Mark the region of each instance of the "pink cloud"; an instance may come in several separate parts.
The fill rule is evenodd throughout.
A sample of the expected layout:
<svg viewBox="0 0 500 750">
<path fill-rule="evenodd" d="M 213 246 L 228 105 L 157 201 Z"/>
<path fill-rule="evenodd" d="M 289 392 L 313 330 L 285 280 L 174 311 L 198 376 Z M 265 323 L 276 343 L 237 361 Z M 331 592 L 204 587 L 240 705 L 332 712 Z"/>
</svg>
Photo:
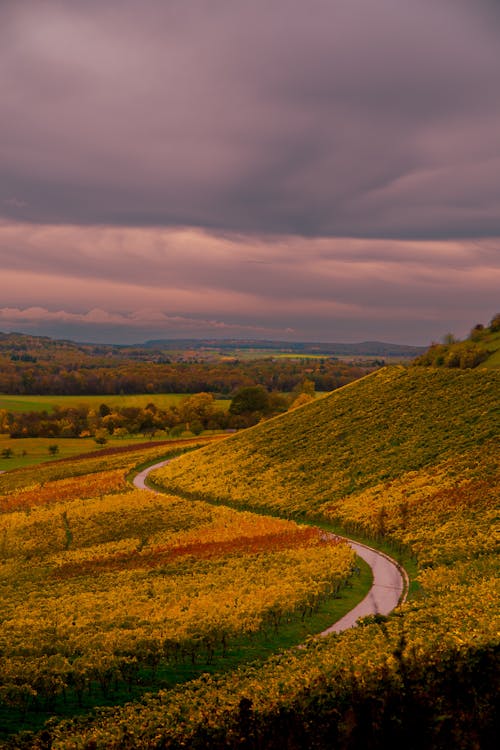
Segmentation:
<svg viewBox="0 0 500 750">
<path fill-rule="evenodd" d="M 119 331 L 122 338 L 130 331 L 216 331 L 275 337 L 292 328 L 296 338 L 384 338 L 384 330 L 396 330 L 391 339 L 406 341 L 408 326 L 415 320 L 421 334 L 412 334 L 412 343 L 423 343 L 449 329 L 460 334 L 474 322 L 486 321 L 497 309 L 500 284 L 500 240 L 495 238 L 472 240 L 396 240 L 221 234 L 186 228 L 89 227 L 4 223 L 0 223 L 0 259 L 3 307 L 2 324 L 13 326 L 15 321 L 72 328 L 81 333 L 86 326 L 88 339 L 100 330 Z"/>
<path fill-rule="evenodd" d="M 0 308 L 0 324 L 8 326 L 20 323 L 31 323 L 89 324 L 98 326 L 107 325 L 141 329 L 156 328 L 160 327 L 164 332 L 199 328 L 210 329 L 214 331 L 231 332 L 247 332 L 257 334 L 275 334 L 292 333 L 293 329 L 281 329 L 269 327 L 233 324 L 218 320 L 169 315 L 153 310 L 140 310 L 122 314 L 109 312 L 98 308 L 94 308 L 84 313 L 75 313 L 62 310 L 53 311 L 38 306 L 34 306 L 22 309 L 14 307 Z"/>
</svg>

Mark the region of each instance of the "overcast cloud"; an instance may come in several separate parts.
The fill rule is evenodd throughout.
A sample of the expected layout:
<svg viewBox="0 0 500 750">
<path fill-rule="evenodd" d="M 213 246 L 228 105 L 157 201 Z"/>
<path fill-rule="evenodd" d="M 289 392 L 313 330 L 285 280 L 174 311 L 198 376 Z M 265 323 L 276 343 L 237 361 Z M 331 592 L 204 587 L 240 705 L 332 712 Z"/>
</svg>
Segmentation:
<svg viewBox="0 0 500 750">
<path fill-rule="evenodd" d="M 449 330 L 462 335 L 474 322 L 486 322 L 500 307 L 500 17 L 497 2 L 449 0 L 312 0 L 307 3 L 290 0 L 143 0 L 74 0 L 4 0 L 0 5 L 0 329 L 32 330 L 104 340 L 139 340 L 150 335 L 206 335 L 333 340 L 373 338 L 423 344 Z"/>
</svg>

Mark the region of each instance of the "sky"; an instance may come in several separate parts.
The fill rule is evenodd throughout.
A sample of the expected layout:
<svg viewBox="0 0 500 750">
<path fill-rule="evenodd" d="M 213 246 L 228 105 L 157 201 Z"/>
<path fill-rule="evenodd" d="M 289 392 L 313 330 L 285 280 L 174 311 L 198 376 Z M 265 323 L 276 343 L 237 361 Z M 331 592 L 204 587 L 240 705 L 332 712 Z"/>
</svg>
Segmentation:
<svg viewBox="0 0 500 750">
<path fill-rule="evenodd" d="M 133 343 L 153 338 L 208 337 L 348 342 L 376 340 L 425 345 L 449 332 L 463 337 L 475 323 L 487 323 L 500 309 L 500 5 L 490 0 L 140 0 L 0 0 L 0 329 L 98 342 Z"/>
</svg>

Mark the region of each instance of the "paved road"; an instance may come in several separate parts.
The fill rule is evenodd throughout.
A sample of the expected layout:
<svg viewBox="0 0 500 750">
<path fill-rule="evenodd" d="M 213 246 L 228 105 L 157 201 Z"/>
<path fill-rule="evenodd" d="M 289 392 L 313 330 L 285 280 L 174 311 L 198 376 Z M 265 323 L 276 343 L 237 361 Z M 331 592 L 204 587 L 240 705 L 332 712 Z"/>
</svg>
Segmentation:
<svg viewBox="0 0 500 750">
<path fill-rule="evenodd" d="M 406 593 L 407 585 L 406 574 L 393 559 L 374 549 L 348 539 L 350 545 L 359 557 L 366 561 L 372 570 L 373 582 L 371 589 L 361 602 L 338 621 L 321 633 L 321 635 L 327 635 L 334 632 L 340 632 L 354 626 L 358 618 L 375 614 L 387 615 L 395 608 Z"/>
<path fill-rule="evenodd" d="M 150 489 L 146 484 L 146 479 L 149 473 L 154 470 L 163 466 L 167 465 L 172 459 L 167 459 L 146 468 L 136 475 L 133 479 L 133 484 L 136 488 L 141 489 Z"/>
<path fill-rule="evenodd" d="M 355 626 L 358 618 L 369 615 L 380 614 L 385 615 L 390 613 L 406 596 L 408 582 L 406 572 L 390 557 L 374 549 L 360 543 L 347 539 L 348 542 L 357 555 L 367 562 L 373 573 L 373 583 L 370 590 L 363 600 L 343 617 L 324 631 L 319 635 L 325 636 L 331 633 L 343 631 Z M 146 484 L 146 478 L 150 472 L 169 463 L 170 459 L 158 463 L 145 469 L 135 476 L 133 480 L 134 486 L 140 489 L 149 489 Z"/>
</svg>

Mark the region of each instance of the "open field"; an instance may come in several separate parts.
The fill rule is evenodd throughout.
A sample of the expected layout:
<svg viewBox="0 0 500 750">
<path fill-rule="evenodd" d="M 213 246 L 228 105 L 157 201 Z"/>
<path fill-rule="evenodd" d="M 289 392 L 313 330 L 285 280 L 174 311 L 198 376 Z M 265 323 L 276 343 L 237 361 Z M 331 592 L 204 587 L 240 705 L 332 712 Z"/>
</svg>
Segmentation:
<svg viewBox="0 0 500 750">
<path fill-rule="evenodd" d="M 153 440 L 147 440 L 143 435 L 126 438 L 117 438 L 109 437 L 105 445 L 101 447 L 91 438 L 25 438 L 13 439 L 8 436 L 0 436 L 0 454 L 5 448 L 14 451 L 11 458 L 0 458 L 0 471 L 7 471 L 15 468 L 26 467 L 64 458 L 70 458 L 88 453 L 98 452 L 112 448 L 122 448 L 128 446 L 132 447 L 148 443 L 152 446 L 169 440 L 168 436 L 158 436 Z M 58 445 L 58 452 L 52 456 L 48 447 L 52 445 Z M 186 433 L 183 437 L 187 438 L 192 436 Z M 176 438 L 172 438 L 172 443 L 176 443 Z"/>
<path fill-rule="evenodd" d="M 107 395 L 83 396 L 38 396 L 0 395 L 0 409 L 15 412 L 40 411 L 50 411 L 57 406 L 64 408 L 77 407 L 83 405 L 97 409 L 100 405 L 104 403 L 111 407 L 127 407 L 131 406 L 143 408 L 152 402 L 159 408 L 164 409 L 173 405 L 177 405 L 184 399 L 188 398 L 190 394 L 172 394 Z M 216 407 L 225 410 L 229 408 L 230 399 L 215 399 Z"/>
</svg>

